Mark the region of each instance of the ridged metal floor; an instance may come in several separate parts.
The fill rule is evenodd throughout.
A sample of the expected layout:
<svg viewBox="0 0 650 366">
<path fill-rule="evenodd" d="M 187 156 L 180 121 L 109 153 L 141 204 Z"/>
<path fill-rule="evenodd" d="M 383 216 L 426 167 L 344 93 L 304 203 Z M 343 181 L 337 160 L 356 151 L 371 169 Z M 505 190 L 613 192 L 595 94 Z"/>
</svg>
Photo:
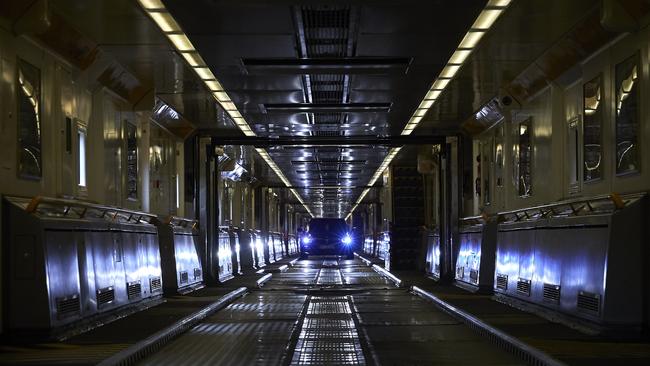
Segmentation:
<svg viewBox="0 0 650 366">
<path fill-rule="evenodd" d="M 523 364 L 520 360 L 500 349 L 430 303 L 398 287 L 358 260 L 337 260 L 328 257 L 299 261 L 284 273 L 274 273 L 272 278 L 262 289 L 254 291 L 224 308 L 140 363 L 144 365 L 376 365 L 508 365 Z"/>
</svg>

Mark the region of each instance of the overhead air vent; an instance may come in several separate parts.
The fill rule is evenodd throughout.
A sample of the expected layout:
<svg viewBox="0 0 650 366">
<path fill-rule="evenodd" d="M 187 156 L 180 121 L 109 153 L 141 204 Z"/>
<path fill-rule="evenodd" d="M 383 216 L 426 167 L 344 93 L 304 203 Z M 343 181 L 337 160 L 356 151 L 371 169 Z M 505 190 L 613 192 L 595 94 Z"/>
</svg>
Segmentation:
<svg viewBox="0 0 650 366">
<path fill-rule="evenodd" d="M 587 313 L 598 314 L 600 313 L 600 295 L 583 291 L 580 291 L 578 295 L 577 302 L 577 308 L 582 311 Z"/>
<path fill-rule="evenodd" d="M 141 297 L 142 295 L 142 287 L 140 281 L 137 281 L 133 282 L 127 283 L 127 293 L 128 299 L 132 299 Z"/>
<path fill-rule="evenodd" d="M 315 124 L 320 126 L 325 125 L 331 125 L 337 128 L 339 124 L 343 123 L 342 119 L 345 119 L 346 114 L 338 113 L 314 113 L 314 120 Z"/>
<path fill-rule="evenodd" d="M 520 278 L 517 283 L 517 293 L 521 295 L 528 296 L 528 298 L 531 294 L 531 280 L 523 279 Z"/>
<path fill-rule="evenodd" d="M 150 292 L 152 293 L 156 292 L 161 291 L 162 287 L 161 277 L 155 277 L 154 278 L 150 278 Z"/>
<path fill-rule="evenodd" d="M 543 286 L 543 297 L 544 301 L 552 303 L 559 304 L 560 300 L 561 288 L 559 285 L 549 284 L 545 283 Z"/>
<path fill-rule="evenodd" d="M 96 296 L 98 305 L 103 305 L 111 303 L 115 300 L 115 292 L 113 287 L 108 287 L 97 290 Z"/>
<path fill-rule="evenodd" d="M 390 111 L 391 103 L 269 103 L 263 105 L 265 113 L 332 113 L 353 112 L 357 113 L 372 112 L 378 112 L 387 113 Z"/>
<path fill-rule="evenodd" d="M 507 291 L 508 287 L 508 275 L 498 274 L 496 276 L 496 289 L 499 290 L 503 291 Z"/>
<path fill-rule="evenodd" d="M 64 297 L 60 297 L 55 299 L 56 305 L 56 313 L 58 319 L 63 319 L 74 316 L 80 314 L 80 303 L 79 294 L 72 294 L 74 295 Z"/>
</svg>

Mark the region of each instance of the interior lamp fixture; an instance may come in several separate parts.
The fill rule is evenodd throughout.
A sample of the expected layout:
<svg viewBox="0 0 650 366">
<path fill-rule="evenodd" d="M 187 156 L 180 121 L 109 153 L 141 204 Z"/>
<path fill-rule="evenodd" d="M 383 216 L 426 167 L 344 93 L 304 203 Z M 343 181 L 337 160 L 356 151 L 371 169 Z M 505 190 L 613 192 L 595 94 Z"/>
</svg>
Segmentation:
<svg viewBox="0 0 650 366">
<path fill-rule="evenodd" d="M 217 102 L 228 114 L 245 136 L 256 136 L 255 132 L 250 127 L 250 126 L 240 113 L 233 102 L 195 48 L 187 36 L 182 30 L 176 21 L 160 0 L 138 0 L 139 4 L 169 40 L 177 51 L 203 82 Z M 274 172 L 287 187 L 291 186 L 290 182 L 264 149 L 256 148 L 256 150 Z M 306 209 L 309 214 L 313 216 L 312 212 L 296 190 L 290 188 L 291 192 Z"/>
<path fill-rule="evenodd" d="M 513 0 L 489 0 L 461 41 L 441 72 L 433 82 L 427 93 L 402 130 L 401 135 L 410 135 L 418 125 L 424 116 L 436 102 L 441 94 L 460 70 L 464 63 L 468 58 L 486 33 L 510 4 Z M 372 186 L 387 167 L 401 148 L 392 148 L 369 182 L 368 186 Z M 354 211 L 368 192 L 370 188 L 366 188 L 361 194 L 345 219 L 349 219 Z"/>
<path fill-rule="evenodd" d="M 435 103 L 439 96 L 446 88 L 451 80 L 455 77 L 462 66 L 479 43 L 482 38 L 495 22 L 511 2 L 513 0 L 490 0 L 481 12 L 465 35 L 441 72 L 433 82 L 425 97 L 411 117 L 402 131 L 400 135 L 410 135 L 417 126 L 424 115 Z"/>
</svg>

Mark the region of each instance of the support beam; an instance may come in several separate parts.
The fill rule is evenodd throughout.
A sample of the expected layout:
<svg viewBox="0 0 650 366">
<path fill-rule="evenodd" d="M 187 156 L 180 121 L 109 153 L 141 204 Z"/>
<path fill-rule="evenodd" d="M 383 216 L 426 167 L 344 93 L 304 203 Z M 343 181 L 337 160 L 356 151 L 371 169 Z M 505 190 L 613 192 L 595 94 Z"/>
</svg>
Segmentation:
<svg viewBox="0 0 650 366">
<path fill-rule="evenodd" d="M 217 145 L 250 145 L 258 147 L 287 146 L 294 146 L 307 145 L 308 147 L 325 146 L 384 146 L 395 147 L 407 145 L 438 144 L 444 143 L 444 136 L 417 135 L 403 136 L 315 136 L 281 136 L 276 138 L 262 137 L 228 136 L 221 136 L 215 133 L 212 138 L 213 143 Z"/>
</svg>

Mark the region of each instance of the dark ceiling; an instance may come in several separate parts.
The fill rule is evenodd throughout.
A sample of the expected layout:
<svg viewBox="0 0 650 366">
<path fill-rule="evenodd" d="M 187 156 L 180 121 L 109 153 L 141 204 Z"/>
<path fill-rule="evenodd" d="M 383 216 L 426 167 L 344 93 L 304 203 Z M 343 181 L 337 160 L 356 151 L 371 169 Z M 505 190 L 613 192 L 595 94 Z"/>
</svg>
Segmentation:
<svg viewBox="0 0 650 366">
<path fill-rule="evenodd" d="M 312 188 L 299 190 L 316 215 L 345 215 L 362 190 L 369 180 L 387 153 L 387 148 L 374 146 L 345 146 L 345 137 L 398 135 L 442 67 L 486 1 L 408 0 L 253 1 L 241 0 L 163 0 L 258 136 L 332 136 L 341 140 L 341 146 L 280 146 L 269 148 L 269 153 L 294 186 Z M 85 47 L 94 41 L 100 52 L 99 60 L 113 59 L 138 80 L 142 89 L 153 88 L 156 96 L 174 109 L 190 127 L 225 135 L 240 134 L 195 75 L 135 0 L 51 0 L 52 8 L 85 38 L 76 42 Z M 597 12 L 600 0 L 518 0 L 513 2 L 484 38 L 415 131 L 414 135 L 457 133 L 461 125 L 504 87 L 533 67 L 535 60 L 581 21 Z M 254 173 L 271 186 L 283 184 L 259 157 L 254 155 Z"/>
<path fill-rule="evenodd" d="M 385 147 L 369 146 L 345 147 L 345 136 L 374 135 L 381 136 L 398 135 L 467 30 L 487 1 L 328 1 L 277 2 L 247 1 L 200 1 L 167 0 L 166 5 L 258 136 L 340 136 L 342 147 L 272 147 L 268 152 L 293 185 L 302 188 L 298 191 L 310 204 L 315 215 L 344 216 L 368 182 L 383 160 L 388 151 Z"/>
</svg>

